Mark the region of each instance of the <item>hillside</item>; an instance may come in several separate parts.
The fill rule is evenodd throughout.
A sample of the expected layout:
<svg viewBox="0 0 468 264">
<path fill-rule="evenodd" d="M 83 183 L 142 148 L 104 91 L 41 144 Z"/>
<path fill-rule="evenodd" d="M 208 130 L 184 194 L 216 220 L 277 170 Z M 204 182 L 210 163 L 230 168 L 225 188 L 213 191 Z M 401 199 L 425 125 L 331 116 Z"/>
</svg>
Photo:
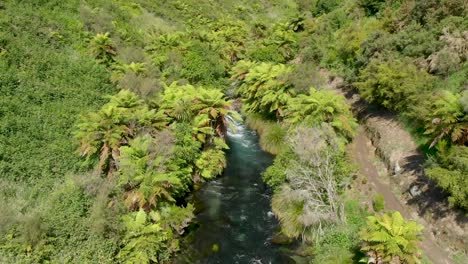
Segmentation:
<svg viewBox="0 0 468 264">
<path fill-rule="evenodd" d="M 200 209 L 185 198 L 224 173 L 229 132 L 233 122 L 243 122 L 258 132 L 261 147 L 275 156 L 274 163 L 261 175 L 272 192 L 271 210 L 280 222 L 281 235 L 303 243 L 295 250 L 312 263 L 349 263 L 368 257 L 397 259 L 403 263 L 412 263 L 422 256 L 416 246 L 421 228 L 415 223 L 391 216 L 411 234 L 402 250 L 380 252 L 366 232 L 375 231 L 379 217 L 390 217 L 391 213 L 361 206 L 353 179 L 356 169 L 345 150 L 356 134 L 359 121 L 343 97 L 325 89 L 333 78 L 342 80 L 341 89 L 357 91 L 365 101 L 380 109 L 391 112 L 411 135 L 424 159 L 424 179 L 433 183 L 450 210 L 466 218 L 468 206 L 468 4 L 463 0 L 331 0 L 284 0 L 264 1 L 196 0 L 178 1 L 152 0 L 66 0 L 0 1 L 0 211 L 0 263 L 168 263 L 185 247 Z M 391 237 L 385 247 L 402 240 Z M 452 251 L 466 250 L 466 245 L 462 245 Z M 463 262 L 463 251 L 456 256 Z"/>
</svg>

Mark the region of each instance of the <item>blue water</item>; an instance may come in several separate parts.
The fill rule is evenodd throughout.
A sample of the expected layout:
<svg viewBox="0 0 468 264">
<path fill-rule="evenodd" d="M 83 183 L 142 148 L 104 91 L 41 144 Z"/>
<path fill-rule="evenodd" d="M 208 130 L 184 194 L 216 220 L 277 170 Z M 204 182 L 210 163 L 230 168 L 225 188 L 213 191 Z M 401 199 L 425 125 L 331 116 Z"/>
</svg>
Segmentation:
<svg viewBox="0 0 468 264">
<path fill-rule="evenodd" d="M 206 184 L 195 194 L 204 206 L 204 210 L 197 215 L 196 221 L 201 226 L 196 230 L 191 249 L 192 253 L 184 253 L 195 255 L 190 257 L 192 263 L 287 263 L 287 257 L 282 255 L 277 245 L 272 244 L 271 240 L 278 228 L 278 223 L 271 211 L 271 192 L 262 181 L 261 174 L 272 162 L 272 156 L 260 149 L 257 134 L 242 124 L 236 124 L 236 129 L 228 132 L 227 141 L 231 149 L 227 151 L 227 167 L 223 175 L 219 178 Z"/>
</svg>

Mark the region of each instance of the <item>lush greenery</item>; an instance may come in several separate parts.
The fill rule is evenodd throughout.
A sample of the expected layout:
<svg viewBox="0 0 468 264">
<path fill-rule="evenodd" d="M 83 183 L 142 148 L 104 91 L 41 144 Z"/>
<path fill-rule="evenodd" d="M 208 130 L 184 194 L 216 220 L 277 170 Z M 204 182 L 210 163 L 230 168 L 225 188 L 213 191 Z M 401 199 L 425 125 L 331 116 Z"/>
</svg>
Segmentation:
<svg viewBox="0 0 468 264">
<path fill-rule="evenodd" d="M 448 152 L 440 153 L 454 147 L 456 152 L 467 147 L 468 137 L 466 89 L 468 77 L 467 48 L 468 25 L 467 21 L 468 9 L 462 0 L 439 1 L 435 0 L 421 2 L 409 0 L 393 1 L 346 0 L 342 1 L 300 1 L 301 11 L 309 14 L 304 23 L 309 34 L 299 39 L 299 45 L 304 47 L 300 54 L 304 60 L 311 59 L 316 63 L 345 78 L 345 84 L 357 89 L 363 98 L 369 102 L 380 105 L 399 114 L 403 119 L 410 120 L 410 127 L 421 146 L 431 158 L 438 160 L 429 164 L 428 175 L 432 178 L 447 192 L 453 205 L 467 210 L 466 184 L 460 187 L 460 175 L 466 175 L 462 168 L 444 160 Z M 445 141 L 442 147 L 435 147 L 441 141 Z"/>
<path fill-rule="evenodd" d="M 368 216 L 366 227 L 361 231 L 360 236 L 364 243 L 363 247 L 360 249 L 367 253 L 368 257 L 373 259 L 377 263 L 381 262 L 390 263 L 418 263 L 421 256 L 421 254 L 418 249 L 417 243 L 421 238 L 421 231 L 423 227 L 412 221 L 406 222 L 398 211 L 375 216 Z"/>
<path fill-rule="evenodd" d="M 412 122 L 414 132 L 427 143 L 423 145 L 429 156 L 427 174 L 446 191 L 453 206 L 468 208 L 467 166 L 468 122 L 467 8 L 463 0 L 395 1 L 350 0 L 338 1 L 311 0 L 233 1 L 210 0 L 164 1 L 157 0 L 109 1 L 7 0 L 0 3 L 0 228 L 0 263 L 70 262 L 75 263 L 155 263 L 168 261 L 179 249 L 179 241 L 194 215 L 194 207 L 183 199 L 196 185 L 219 175 L 226 165 L 224 136 L 230 120 L 241 118 L 231 109 L 238 104 L 232 98 L 238 97 L 249 125 L 259 132 L 262 148 L 278 156 L 262 177 L 274 191 L 272 206 L 281 223 L 283 234 L 303 240 L 314 253 L 317 262 L 323 263 L 338 251 L 343 253 L 337 262 L 350 262 L 354 257 L 359 240 L 356 231 L 363 227 L 365 212 L 344 197 L 351 180 L 351 170 L 344 147 L 353 137 L 357 124 L 343 98 L 324 88 L 323 68 L 345 79 L 345 83 L 356 88 L 366 100 L 397 112 Z M 414 249 L 412 245 L 407 251 L 390 253 L 402 258 Z M 370 249 L 376 245 L 372 239 L 364 238 Z M 379 228 L 374 221 L 367 224 L 374 231 Z M 381 201 L 376 199 L 374 206 L 380 208 Z"/>
<path fill-rule="evenodd" d="M 282 2 L 258 4 L 248 0 L 243 7 L 235 2 L 191 1 L 173 1 L 169 3 L 158 1 L 5 1 L 0 6 L 0 88 L 1 92 L 0 125 L 2 143 L 0 149 L 1 199 L 0 261 L 8 263 L 73 262 L 127 263 L 166 262 L 178 249 L 178 241 L 193 216 L 193 206 L 182 201 L 195 184 L 218 176 L 226 166 L 224 134 L 228 125 L 227 117 L 238 119 L 238 115 L 230 110 L 232 102 L 224 96 L 228 85 L 230 67 L 239 60 L 255 58 L 267 62 L 283 63 L 292 58 L 297 47 L 294 34 L 299 22 L 289 20 L 297 11 L 292 3 Z M 285 20 L 280 23 L 272 23 L 276 18 L 275 13 Z"/>
</svg>

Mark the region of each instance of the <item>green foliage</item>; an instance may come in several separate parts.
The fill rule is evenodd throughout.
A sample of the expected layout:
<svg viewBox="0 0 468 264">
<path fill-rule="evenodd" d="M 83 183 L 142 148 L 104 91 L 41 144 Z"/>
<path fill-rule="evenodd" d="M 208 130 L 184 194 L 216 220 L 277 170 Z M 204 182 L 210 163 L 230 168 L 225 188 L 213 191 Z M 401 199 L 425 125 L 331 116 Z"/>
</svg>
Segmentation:
<svg viewBox="0 0 468 264">
<path fill-rule="evenodd" d="M 110 35 L 107 31 L 106 33 L 102 34 L 98 34 L 94 36 L 90 43 L 90 48 L 93 55 L 99 63 L 105 64 L 106 65 L 110 65 L 113 61 L 114 63 L 114 58 L 116 54 L 116 50 L 111 40 Z"/>
<path fill-rule="evenodd" d="M 278 47 L 274 45 L 262 45 L 260 46 L 249 50 L 248 57 L 255 61 L 281 63 L 285 61 L 285 59 L 278 49 Z"/>
<path fill-rule="evenodd" d="M 385 5 L 385 0 L 359 0 L 358 3 L 366 12 L 367 15 L 374 15 L 378 13 Z"/>
<path fill-rule="evenodd" d="M 272 165 L 268 167 L 262 175 L 263 181 L 275 190 L 283 184 L 286 180 L 286 171 L 290 166 L 290 161 L 296 158 L 293 152 L 285 150 L 287 151 L 282 151 L 276 156 Z"/>
<path fill-rule="evenodd" d="M 186 207 L 172 205 L 170 206 L 165 206 L 160 209 L 161 220 L 161 225 L 166 228 L 171 228 L 176 234 L 181 235 L 185 232 L 185 228 L 187 227 L 194 217 L 194 211 L 195 209 L 193 205 L 189 203 Z"/>
<path fill-rule="evenodd" d="M 197 140 L 193 140 L 192 132 L 193 128 L 189 124 L 181 123 L 177 123 L 174 128 L 176 141 L 175 142 L 173 163 L 168 164 L 176 169 L 170 169 L 177 174 L 183 185 L 183 189 L 181 190 L 188 191 L 192 183 L 192 175 L 194 171 L 194 167 L 195 162 L 200 155 L 200 150 L 202 146 L 201 142 Z"/>
<path fill-rule="evenodd" d="M 295 16 L 295 20 L 290 22 L 276 23 L 265 33 L 267 37 L 261 41 L 254 44 L 247 52 L 247 57 L 252 60 L 260 62 L 280 63 L 284 63 L 294 58 L 298 48 L 296 31 L 303 26 L 302 20 L 303 18 L 299 16 Z"/>
<path fill-rule="evenodd" d="M 321 74 L 319 67 L 313 62 L 308 60 L 295 66 L 290 73 L 287 78 L 287 82 L 292 85 L 296 94 L 307 94 L 311 87 L 315 87 L 319 90 L 325 87 L 325 78 Z"/>
<path fill-rule="evenodd" d="M 216 176 L 221 174 L 223 170 L 226 166 L 226 160 L 224 151 L 221 149 L 208 149 L 210 150 L 203 151 L 200 156 L 195 162 L 196 165 L 199 171 L 201 176 L 205 179 L 210 179 Z"/>
<path fill-rule="evenodd" d="M 269 153 L 276 154 L 280 153 L 285 147 L 285 139 L 287 132 L 285 128 L 281 125 L 277 123 L 270 123 L 270 124 L 260 138 L 260 144 L 264 150 L 268 151 Z"/>
<path fill-rule="evenodd" d="M 355 23 L 351 23 L 344 27 L 340 29 L 336 32 L 337 43 L 336 44 L 336 59 L 348 67 L 339 69 L 345 73 L 350 70 L 354 70 L 352 68 L 355 64 L 356 59 L 360 57 L 362 53 L 362 49 L 361 48 L 366 40 L 372 32 L 379 30 L 382 26 L 379 20 L 370 18 L 370 19 L 358 21 Z M 345 77 L 351 77 L 350 75 Z M 349 67 L 352 69 L 347 69 Z"/>
<path fill-rule="evenodd" d="M 144 210 L 125 215 L 122 219 L 126 234 L 123 241 L 123 248 L 118 252 L 117 259 L 123 263 L 148 263 L 152 262 L 157 263 L 167 261 L 173 252 L 177 249 L 177 245 L 169 243 L 173 237 L 171 232 L 162 228 L 158 221 L 160 217 L 159 213 L 153 212 L 147 214 Z"/>
<path fill-rule="evenodd" d="M 225 74 L 225 70 L 220 59 L 218 54 L 210 50 L 207 46 L 200 43 L 195 43 L 184 56 L 182 60 L 182 67 L 181 76 L 187 79 L 192 83 L 196 83 L 200 82 L 204 84 L 214 83 L 217 79 L 221 78 Z"/>
<path fill-rule="evenodd" d="M 15 209 L 10 216 L 12 217 L 5 227 L 6 232 L 0 238 L 2 260 L 9 262 L 37 263 L 59 258 L 67 262 L 87 262 L 95 260 L 108 261 L 113 259 L 113 253 L 118 247 L 118 234 L 116 230 L 118 226 L 114 219 L 119 213 L 116 207 L 107 208 L 107 200 L 106 206 L 107 212 L 113 216 L 101 215 L 100 219 L 107 221 L 104 225 L 105 235 L 96 230 L 92 216 L 94 208 L 93 200 L 102 193 L 106 196 L 107 181 L 92 175 L 73 175 L 73 177 L 67 177 L 64 181 L 56 182 L 56 186 L 47 190 L 47 197 L 36 196 L 35 202 L 28 201 L 31 192 L 44 192 L 44 184 L 33 189 L 21 189 L 12 185 L 7 186 L 3 185 L 1 197 L 5 198 L 5 192 L 14 193 L 8 200 L 8 207 Z M 76 250 L 76 246 L 80 246 L 80 250 Z M 55 250 L 60 247 L 63 251 Z"/>
<path fill-rule="evenodd" d="M 385 203 L 383 194 L 379 194 L 381 193 L 374 195 L 373 199 L 373 203 L 372 203 L 374 211 L 377 212 L 378 212 L 382 211 L 385 207 Z"/>
<path fill-rule="evenodd" d="M 247 112 L 252 113 L 273 114 L 277 117 L 281 116 L 291 94 L 290 85 L 284 82 L 286 75 L 290 72 L 291 68 L 282 64 L 277 65 L 269 63 L 256 63 L 248 61 L 240 61 L 232 70 L 232 78 L 238 87 L 238 94 L 244 98 L 244 107 Z"/>
<path fill-rule="evenodd" d="M 81 155 L 90 158 L 95 158 L 99 160 L 97 167 L 99 173 L 103 171 L 111 174 L 115 169 L 115 161 L 119 155 L 119 147 L 128 144 L 128 141 L 142 130 L 156 130 L 164 127 L 166 118 L 162 113 L 151 110 L 133 93 L 126 90 L 122 90 L 116 96 L 110 97 L 110 102 L 106 104 L 97 112 L 82 116 L 76 132 L 75 137 L 80 143 L 79 151 Z"/>
<path fill-rule="evenodd" d="M 430 147 L 434 146 L 442 139 L 447 138 L 453 143 L 461 145 L 468 143 L 468 117 L 467 113 L 463 108 L 461 102 L 461 96 L 447 91 L 442 91 L 440 96 L 433 102 L 432 101 L 431 110 L 432 110 L 426 118 L 425 123 L 425 133 L 431 136 L 432 140 Z"/>
<path fill-rule="evenodd" d="M 119 161 L 119 184 L 125 188 L 126 196 L 125 203 L 129 209 L 137 208 L 154 208 L 161 202 L 167 201 L 170 202 L 176 202 L 171 193 L 181 187 L 181 181 L 176 175 L 167 169 L 172 153 L 171 139 L 167 139 L 163 138 L 171 135 L 163 135 L 160 132 L 158 141 L 147 135 L 133 139 L 128 146 L 122 146 L 120 149 L 121 155 Z"/>
<path fill-rule="evenodd" d="M 418 69 L 412 64 L 400 60 L 385 62 L 378 60 L 372 60 L 365 69 L 362 70 L 359 75 L 359 82 L 354 83 L 364 98 L 370 102 L 374 102 L 382 105 L 387 108 L 392 110 L 403 111 L 410 105 L 417 100 L 416 95 L 430 91 L 432 79 L 430 75 L 425 72 Z"/>
<path fill-rule="evenodd" d="M 0 20 L 0 54 L 0 135 L 1 143 L 0 152 L 0 174 L 2 179 L 10 179 L 19 182 L 56 179 L 71 171 L 79 170 L 78 161 L 73 152 L 75 147 L 71 138 L 75 116 L 83 112 L 91 111 L 103 103 L 102 97 L 114 90 L 109 84 L 107 74 L 104 68 L 94 62 L 92 58 L 79 55 L 80 50 L 71 46 L 72 44 L 78 46 L 86 41 L 81 37 L 82 31 L 79 25 L 74 2 L 55 4 L 60 8 L 70 10 L 68 14 L 63 14 L 57 9 L 51 10 L 50 5 L 34 6 L 30 3 L 26 5 L 12 2 L 5 4 Z M 52 31 L 61 35 L 59 40 Z"/>
<path fill-rule="evenodd" d="M 347 219 L 345 224 L 331 228 L 324 235 L 319 242 L 311 246 L 314 253 L 314 257 L 311 263 L 356 263 L 356 260 L 359 259 L 359 255 L 357 251 L 357 246 L 359 243 L 359 230 L 365 226 L 368 213 L 367 211 L 360 207 L 359 202 L 352 200 L 348 200 L 345 204 L 346 219 Z"/>
<path fill-rule="evenodd" d="M 441 141 L 438 145 L 439 152 L 438 153 L 439 164 L 434 164 L 426 170 L 426 175 L 437 182 L 439 186 L 443 188 L 449 195 L 449 201 L 453 206 L 457 206 L 468 210 L 468 196 L 467 179 L 466 175 L 468 175 L 468 147 L 464 146 L 454 146 L 447 150 L 446 145 L 446 141 Z"/>
<path fill-rule="evenodd" d="M 226 100 L 224 93 L 217 89 L 209 89 L 202 87 L 195 87 L 191 85 L 179 85 L 173 83 L 165 89 L 162 96 L 161 105 L 161 109 L 170 117 L 175 121 L 183 122 L 192 121 L 196 136 L 202 143 L 206 143 L 207 138 L 213 135 L 222 136 L 226 132 L 227 126 L 227 120 L 228 116 L 238 120 L 239 116 L 235 111 L 231 110 L 232 100 Z"/>
<path fill-rule="evenodd" d="M 285 113 L 285 122 L 292 124 L 305 124 L 311 126 L 316 126 L 325 123 L 330 124 L 335 130 L 339 134 L 349 139 L 354 135 L 357 124 L 343 97 L 337 95 L 330 91 L 324 90 L 318 91 L 312 87 L 308 95 L 301 94 L 296 97 L 289 100 Z"/>
<path fill-rule="evenodd" d="M 311 8 L 311 12 L 314 16 L 318 16 L 324 14 L 326 14 L 336 9 L 339 5 L 340 0 L 313 0 L 311 4 L 306 8 Z"/>
<path fill-rule="evenodd" d="M 421 238 L 421 231 L 423 227 L 412 221 L 405 221 L 399 212 L 390 212 L 382 215 L 374 216 L 369 216 L 367 219 L 367 225 L 360 233 L 360 237 L 364 243 L 364 246 L 360 249 L 362 250 L 375 259 L 387 262 L 398 261 L 408 263 L 419 263 L 420 253 L 417 244 Z"/>
<path fill-rule="evenodd" d="M 255 114 L 249 114 L 246 119 L 246 124 L 251 128 L 258 132 L 260 138 L 259 142 L 262 149 L 270 153 L 275 155 L 279 153 L 286 147 L 284 139 L 287 133 L 286 127 L 276 122 L 265 120 L 260 116 Z"/>
</svg>

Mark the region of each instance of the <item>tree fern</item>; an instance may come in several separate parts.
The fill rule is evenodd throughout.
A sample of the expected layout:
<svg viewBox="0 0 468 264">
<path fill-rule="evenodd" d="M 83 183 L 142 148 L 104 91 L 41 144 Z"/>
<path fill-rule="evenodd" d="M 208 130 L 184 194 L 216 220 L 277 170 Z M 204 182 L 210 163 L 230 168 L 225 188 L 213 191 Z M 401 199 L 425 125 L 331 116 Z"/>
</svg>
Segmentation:
<svg viewBox="0 0 468 264">
<path fill-rule="evenodd" d="M 330 91 L 322 90 L 319 91 L 311 87 L 309 95 L 299 95 L 296 97 L 289 100 L 285 113 L 285 121 L 293 125 L 301 123 L 311 126 L 315 126 L 324 123 L 330 124 L 335 130 L 339 134 L 349 139 L 353 136 L 357 125 L 356 121 L 343 98 Z"/>
<path fill-rule="evenodd" d="M 262 63 L 254 63 L 247 61 L 239 61 L 232 71 L 232 79 L 238 87 L 237 92 L 245 99 L 244 106 L 248 113 L 272 113 L 279 117 L 284 107 L 291 92 L 290 86 L 284 81 L 284 77 L 291 71 L 291 67 L 282 64 Z"/>
<path fill-rule="evenodd" d="M 110 101 L 102 107 L 99 111 L 82 116 L 75 132 L 74 136 L 80 143 L 79 151 L 82 156 L 86 156 L 88 159 L 98 158 L 98 164 L 97 168 L 99 172 L 103 171 L 111 173 L 117 168 L 115 162 L 120 154 L 119 147 L 128 144 L 129 140 L 142 130 L 148 131 L 153 131 L 158 130 L 164 127 L 166 123 L 166 118 L 162 113 L 155 110 L 151 110 L 133 93 L 126 90 L 121 90 L 117 95 L 109 97 Z"/>
<path fill-rule="evenodd" d="M 453 94 L 448 91 L 443 91 L 441 96 L 432 104 L 433 111 L 426 120 L 425 133 L 432 136 L 432 141 L 429 147 L 434 147 L 442 138 L 449 138 L 454 143 L 462 145 L 468 142 L 468 114 L 465 112 L 461 103 L 461 95 Z"/>
<path fill-rule="evenodd" d="M 91 51 L 99 63 L 102 63 L 108 65 L 114 61 L 114 57 L 117 53 L 115 48 L 111 40 L 110 35 L 107 31 L 106 33 L 102 34 L 98 34 L 94 36 L 90 43 L 90 47 Z"/>
<path fill-rule="evenodd" d="M 154 208 L 162 201 L 175 202 L 172 193 L 177 189 L 181 187 L 181 181 L 173 171 L 168 170 L 167 165 L 171 158 L 171 153 L 162 153 L 156 156 L 152 152 L 155 148 L 164 146 L 156 146 L 154 140 L 148 135 L 134 139 L 131 141 L 129 146 L 125 146 L 121 147 L 121 156 L 119 160 L 120 167 L 119 172 L 119 183 L 126 191 L 126 204 L 130 209 L 139 208 L 143 208 L 147 209 Z"/>
<path fill-rule="evenodd" d="M 367 227 L 360 232 L 360 237 L 363 242 L 362 250 L 368 253 L 368 255 L 386 262 L 397 260 L 404 263 L 419 263 L 420 253 L 417 247 L 417 243 L 421 237 L 421 231 L 423 227 L 412 221 L 405 221 L 398 211 L 375 216 L 369 216 L 367 219 Z"/>
<path fill-rule="evenodd" d="M 176 248 L 171 248 L 170 240 L 172 239 L 172 232 L 163 229 L 160 224 L 153 222 L 152 218 L 158 218 L 157 213 L 147 214 L 145 211 L 141 210 L 140 211 L 128 214 L 122 217 L 125 230 L 125 236 L 122 242 L 123 246 L 116 257 L 121 263 L 160 263 L 168 260 L 170 256 Z"/>
</svg>

